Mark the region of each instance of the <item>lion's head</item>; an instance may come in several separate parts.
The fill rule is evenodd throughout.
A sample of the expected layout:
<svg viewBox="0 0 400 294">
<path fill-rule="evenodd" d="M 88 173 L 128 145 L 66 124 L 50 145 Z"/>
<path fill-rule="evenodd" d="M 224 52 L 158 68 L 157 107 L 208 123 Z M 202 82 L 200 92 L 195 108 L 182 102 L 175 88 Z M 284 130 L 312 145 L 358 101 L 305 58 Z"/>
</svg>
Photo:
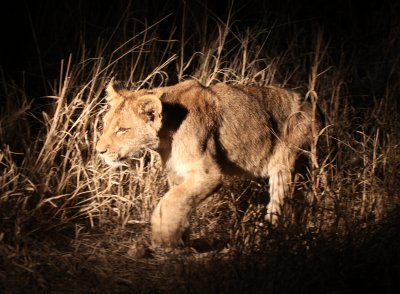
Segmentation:
<svg viewBox="0 0 400 294">
<path fill-rule="evenodd" d="M 159 144 L 158 132 L 161 127 L 161 119 L 162 105 L 160 99 L 154 93 L 143 91 L 131 91 L 121 86 L 112 79 L 106 88 L 107 95 L 106 99 L 109 105 L 109 109 L 104 117 L 102 134 L 97 142 L 96 149 L 107 164 L 111 166 L 120 166 L 127 158 L 138 156 L 144 151 L 149 149 L 153 150 L 157 148 Z"/>
</svg>

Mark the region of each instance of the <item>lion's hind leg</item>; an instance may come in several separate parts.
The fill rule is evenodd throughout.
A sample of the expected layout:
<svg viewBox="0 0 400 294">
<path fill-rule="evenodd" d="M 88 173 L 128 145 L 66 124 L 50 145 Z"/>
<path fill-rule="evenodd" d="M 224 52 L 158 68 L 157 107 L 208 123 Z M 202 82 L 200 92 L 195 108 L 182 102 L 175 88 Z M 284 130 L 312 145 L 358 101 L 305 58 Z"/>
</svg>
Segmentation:
<svg viewBox="0 0 400 294">
<path fill-rule="evenodd" d="M 309 113 L 305 111 L 299 111 L 290 116 L 287 121 L 282 137 L 278 141 L 277 145 L 275 146 L 273 154 L 268 163 L 268 173 L 270 188 L 269 186 L 270 201 L 268 205 L 268 220 L 275 225 L 281 212 L 285 197 L 289 195 L 288 194 L 295 162 L 298 153 L 301 152 L 301 148 L 311 144 L 312 137 L 311 124 L 311 118 Z"/>
<path fill-rule="evenodd" d="M 292 167 L 293 169 L 294 159 L 291 154 L 286 154 L 278 153 L 273 156 L 270 161 L 268 170 L 269 184 L 269 192 L 270 200 L 267 209 L 268 210 L 267 219 L 272 225 L 276 225 L 278 221 L 285 198 L 288 194 L 289 188 L 291 181 Z M 280 152 L 287 153 L 288 150 L 284 151 L 277 151 Z"/>
</svg>

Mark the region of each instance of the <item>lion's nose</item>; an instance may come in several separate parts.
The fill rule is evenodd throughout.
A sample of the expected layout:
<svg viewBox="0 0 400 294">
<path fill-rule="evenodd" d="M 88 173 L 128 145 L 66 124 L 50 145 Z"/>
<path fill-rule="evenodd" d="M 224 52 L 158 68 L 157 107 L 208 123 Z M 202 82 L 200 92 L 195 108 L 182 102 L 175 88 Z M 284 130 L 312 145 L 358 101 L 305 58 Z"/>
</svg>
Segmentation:
<svg viewBox="0 0 400 294">
<path fill-rule="evenodd" d="M 108 146 L 104 144 L 100 143 L 102 142 L 100 140 L 96 145 L 96 151 L 101 154 L 103 154 L 107 152 L 108 150 Z"/>
<path fill-rule="evenodd" d="M 103 154 L 107 153 L 108 149 L 101 149 L 99 150 L 98 148 L 97 152 L 101 154 Z"/>
</svg>

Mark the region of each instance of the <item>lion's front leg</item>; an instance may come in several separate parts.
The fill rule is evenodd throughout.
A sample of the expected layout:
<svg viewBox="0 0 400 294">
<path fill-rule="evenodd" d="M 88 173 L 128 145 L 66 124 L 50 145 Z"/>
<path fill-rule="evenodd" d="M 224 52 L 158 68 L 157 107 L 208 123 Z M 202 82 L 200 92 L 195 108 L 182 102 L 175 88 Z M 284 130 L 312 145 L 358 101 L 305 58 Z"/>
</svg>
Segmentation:
<svg viewBox="0 0 400 294">
<path fill-rule="evenodd" d="M 195 207 L 208 196 L 214 192 L 220 186 L 220 175 L 217 173 L 212 174 L 208 173 L 202 173 L 200 174 L 192 175 L 187 177 L 184 182 L 171 188 L 160 201 L 154 211 L 151 218 L 152 236 L 154 245 L 161 245 L 169 247 L 175 247 L 182 244 L 182 232 L 188 227 L 190 214 Z"/>
<path fill-rule="evenodd" d="M 151 221 L 153 241 L 155 245 L 163 245 L 169 247 L 175 247 L 182 244 L 181 236 L 183 232 L 188 226 L 188 220 L 191 210 L 194 208 L 192 203 L 188 202 L 186 198 L 182 193 L 183 191 L 178 187 L 174 187 L 162 198 L 156 207 L 152 215 Z"/>
</svg>

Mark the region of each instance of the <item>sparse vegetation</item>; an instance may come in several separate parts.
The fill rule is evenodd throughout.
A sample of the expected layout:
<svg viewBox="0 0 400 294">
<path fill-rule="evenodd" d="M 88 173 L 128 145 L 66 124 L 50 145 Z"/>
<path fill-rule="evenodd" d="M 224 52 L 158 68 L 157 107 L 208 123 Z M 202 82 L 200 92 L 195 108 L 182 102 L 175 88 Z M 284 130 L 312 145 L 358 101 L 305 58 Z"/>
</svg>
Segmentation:
<svg viewBox="0 0 400 294">
<path fill-rule="evenodd" d="M 172 26 L 170 16 L 151 24 L 143 24 L 124 13 L 113 32 L 98 41 L 94 51 L 81 44 L 76 52 L 61 61 L 59 77 L 47 85 L 52 89 L 45 98 L 28 98 L 26 88 L 2 75 L 0 91 L 4 106 L 0 111 L 0 290 L 5 293 L 26 292 L 52 292 L 231 293 L 353 293 L 377 290 L 380 294 L 400 292 L 400 209 L 400 191 L 398 187 L 400 168 L 399 72 L 400 66 L 398 56 L 400 22 L 393 17 L 395 10 L 389 12 L 388 21 L 380 20 L 389 30 L 371 45 L 369 57 L 354 43 L 336 44 L 320 26 L 264 18 L 256 25 L 245 29 L 235 22 L 236 12 L 232 9 L 224 20 L 207 13 L 199 22 L 190 17 L 192 11 L 183 4 Z M 231 178 L 217 195 L 205 201 L 195 213 L 191 226 L 190 238 L 192 247 L 178 253 L 149 252 L 144 244 L 149 242 L 149 217 L 158 200 L 166 190 L 167 185 L 157 154 L 149 154 L 126 169 L 109 170 L 96 155 L 95 148 L 104 109 L 104 84 L 115 75 L 131 88 L 152 87 L 170 84 L 192 76 L 205 84 L 216 82 L 265 85 L 275 83 L 299 91 L 325 114 L 326 128 L 315 136 L 315 145 L 306 155 L 308 169 L 296 185 L 300 193 L 287 202 L 283 223 L 277 228 L 271 228 L 264 221 L 267 202 L 267 183 Z M 165 32 L 166 18 L 171 29 Z"/>
</svg>

